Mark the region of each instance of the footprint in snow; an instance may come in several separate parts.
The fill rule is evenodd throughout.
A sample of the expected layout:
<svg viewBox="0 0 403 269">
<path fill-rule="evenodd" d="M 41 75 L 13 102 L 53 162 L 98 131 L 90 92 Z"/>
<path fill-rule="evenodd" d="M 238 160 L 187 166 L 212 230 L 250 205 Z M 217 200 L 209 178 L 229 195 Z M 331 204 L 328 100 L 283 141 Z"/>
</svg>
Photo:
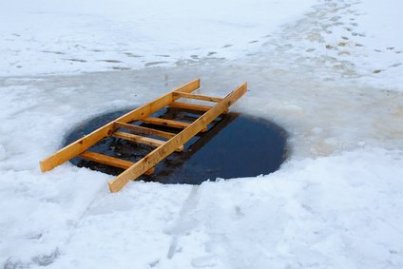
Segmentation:
<svg viewBox="0 0 403 269">
<path fill-rule="evenodd" d="M 149 263 L 149 266 L 152 268 L 159 264 L 160 260 L 159 259 L 152 262 Z"/>
<path fill-rule="evenodd" d="M 143 57 L 143 56 L 131 53 L 132 52 L 125 52 L 124 54 L 128 57 L 138 58 Z"/>
<path fill-rule="evenodd" d="M 394 64 L 393 64 L 389 67 L 398 67 L 402 65 L 401 63 L 396 63 Z"/>
<path fill-rule="evenodd" d="M 65 53 L 58 51 L 51 51 L 45 50 L 41 52 L 46 53 L 61 55 L 64 55 Z"/>
<path fill-rule="evenodd" d="M 65 59 L 63 60 L 74 62 L 78 62 L 83 63 L 88 62 L 86 60 L 74 58 L 69 58 L 71 59 Z"/>
<path fill-rule="evenodd" d="M 340 56 L 345 56 L 350 55 L 350 52 L 346 51 L 341 51 L 337 54 Z"/>
<path fill-rule="evenodd" d="M 235 212 L 237 216 L 238 217 L 243 217 L 245 215 L 242 210 L 240 206 L 235 206 L 234 210 L 235 208 Z"/>
<path fill-rule="evenodd" d="M 32 258 L 32 261 L 36 264 L 40 266 L 47 266 L 51 264 L 59 257 L 60 253 L 57 247 L 54 251 L 49 254 L 39 255 Z"/>
<path fill-rule="evenodd" d="M 203 256 L 195 258 L 193 258 L 191 264 L 192 266 L 197 268 L 212 267 L 216 265 L 216 257 L 212 255 L 206 255 L 208 256 Z"/>
<path fill-rule="evenodd" d="M 167 61 L 157 61 L 153 62 L 149 62 L 144 65 L 147 67 L 154 66 L 156 65 L 168 63 Z"/>
<path fill-rule="evenodd" d="M 112 69 L 115 70 L 122 70 L 120 71 L 130 70 L 130 68 L 128 67 L 121 67 L 113 66 Z"/>
<path fill-rule="evenodd" d="M 121 63 L 121 61 L 112 59 L 108 59 L 104 60 L 98 60 L 98 62 L 102 62 L 113 63 Z"/>
</svg>

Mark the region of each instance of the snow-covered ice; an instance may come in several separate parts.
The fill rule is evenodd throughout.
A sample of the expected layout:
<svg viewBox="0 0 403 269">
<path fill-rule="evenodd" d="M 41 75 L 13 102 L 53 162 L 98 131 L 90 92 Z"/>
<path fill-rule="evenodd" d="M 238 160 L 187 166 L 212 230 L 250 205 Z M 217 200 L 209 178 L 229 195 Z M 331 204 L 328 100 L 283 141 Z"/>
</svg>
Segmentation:
<svg viewBox="0 0 403 269">
<path fill-rule="evenodd" d="M 396 268 L 403 268 L 403 81 L 403 38 L 398 33 L 403 20 L 399 13 L 403 5 L 397 0 L 373 1 L 295 1 L 207 1 L 195 3 L 181 0 L 144 2 L 136 1 L 21 1 L 0 3 L 0 112 L 0 268 L 93 268 Z M 106 185 L 111 176 L 65 164 L 45 174 L 39 172 L 38 161 L 59 148 L 66 133 L 76 125 L 97 114 L 134 106 L 150 100 L 172 88 L 197 77 L 202 77 L 202 94 L 223 95 L 243 81 L 248 80 L 249 92 L 233 107 L 238 111 L 273 120 L 288 131 L 291 154 L 278 172 L 257 177 L 206 182 L 197 186 L 133 182 L 116 195 L 109 194 Z"/>
<path fill-rule="evenodd" d="M 277 1 L 253 0 L 221 1 L 208 0 L 202 1 L 189 1 L 177 0 L 173 1 L 155 0 L 151 2 L 123 0 L 113 1 L 109 0 L 89 1 L 81 1 L 77 0 L 63 1 L 40 0 L 36 1 L 18 0 L 0 2 L 0 53 L 2 57 L 0 64 L 0 75 L 12 75 L 17 73 L 25 75 L 40 74 L 71 73 L 106 70 L 124 70 L 148 66 L 173 64 L 183 61 L 199 61 L 205 58 L 233 58 L 255 50 L 259 47 L 260 39 L 278 26 L 291 20 L 309 8 L 313 0 L 300 1 L 296 0 Z"/>
</svg>

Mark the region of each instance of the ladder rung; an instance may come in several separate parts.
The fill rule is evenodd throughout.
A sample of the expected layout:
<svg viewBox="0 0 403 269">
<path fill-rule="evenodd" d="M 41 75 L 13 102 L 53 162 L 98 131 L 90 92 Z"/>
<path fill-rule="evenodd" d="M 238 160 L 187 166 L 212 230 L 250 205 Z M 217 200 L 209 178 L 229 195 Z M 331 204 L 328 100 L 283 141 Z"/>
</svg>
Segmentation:
<svg viewBox="0 0 403 269">
<path fill-rule="evenodd" d="M 95 162 L 114 167 L 120 168 L 125 170 L 132 166 L 134 163 L 130 161 L 120 159 L 102 154 L 94 152 L 89 151 L 85 151 L 79 155 L 79 157 Z M 154 168 L 150 168 L 145 174 L 150 175 L 154 172 Z"/>
<path fill-rule="evenodd" d="M 94 152 L 88 151 L 82 152 L 79 156 L 85 159 L 107 165 L 123 169 L 126 169 L 133 165 L 134 163 L 130 161 L 120 159 L 102 154 Z"/>
<path fill-rule="evenodd" d="M 171 120 L 167 119 L 155 118 L 146 118 L 141 120 L 143 121 L 143 122 L 151 124 L 156 125 L 164 126 L 172 128 L 184 129 L 191 125 L 191 123 L 189 123 L 178 121 Z M 206 127 L 202 129 L 202 132 L 204 132 L 208 130 L 208 128 Z"/>
<path fill-rule="evenodd" d="M 212 107 L 204 105 L 193 104 L 180 102 L 171 102 L 173 103 L 169 104 L 169 107 L 175 108 L 186 109 L 184 110 L 198 111 L 205 112 L 211 109 Z"/>
<path fill-rule="evenodd" d="M 174 97 L 183 98 L 194 99 L 211 102 L 219 102 L 223 99 L 222 98 L 207 96 L 203 95 L 193 94 L 181 92 L 175 92 L 173 93 Z"/>
<path fill-rule="evenodd" d="M 150 138 L 123 132 L 118 132 L 120 131 L 113 133 L 112 136 L 130 141 L 137 143 L 148 145 L 154 147 L 158 147 L 164 144 L 166 141 Z M 184 146 L 180 146 L 176 151 L 183 151 Z"/>
<path fill-rule="evenodd" d="M 115 122 L 115 126 L 118 128 L 123 128 L 134 131 L 140 134 L 154 135 L 169 139 L 176 135 L 174 134 L 176 133 L 172 133 L 155 129 L 142 126 L 141 126 L 130 124 L 119 122 Z"/>
<path fill-rule="evenodd" d="M 147 117 L 149 118 L 142 119 L 143 122 L 151 124 L 156 125 L 164 126 L 174 128 L 183 129 L 189 126 L 191 124 L 189 123 L 171 120 L 167 119 L 155 118 Z"/>
</svg>

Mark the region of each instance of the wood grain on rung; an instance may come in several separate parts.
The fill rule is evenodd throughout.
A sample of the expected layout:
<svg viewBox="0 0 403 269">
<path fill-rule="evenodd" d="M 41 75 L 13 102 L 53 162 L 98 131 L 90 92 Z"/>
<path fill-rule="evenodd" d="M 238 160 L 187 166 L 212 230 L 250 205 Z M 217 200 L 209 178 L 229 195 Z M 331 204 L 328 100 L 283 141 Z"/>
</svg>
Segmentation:
<svg viewBox="0 0 403 269">
<path fill-rule="evenodd" d="M 169 107 L 181 109 L 193 111 L 196 111 L 205 112 L 212 108 L 212 106 L 208 106 L 204 105 L 195 104 L 180 102 L 171 102 L 173 103 L 169 104 Z"/>
<path fill-rule="evenodd" d="M 79 155 L 79 157 L 92 161 L 103 164 L 123 169 L 127 169 L 128 168 L 134 164 L 133 162 L 109 156 L 99 153 L 89 151 L 85 151 Z"/>
<path fill-rule="evenodd" d="M 142 120 L 142 121 L 148 124 L 163 126 L 171 128 L 182 129 L 184 129 L 191 125 L 191 123 L 184 122 L 166 119 L 156 118 L 146 118 Z M 209 129 L 206 127 L 201 130 L 201 132 L 205 132 Z"/>
<path fill-rule="evenodd" d="M 151 167 L 153 167 L 173 152 L 180 146 L 187 142 L 227 109 L 231 105 L 239 99 L 247 91 L 247 84 L 244 83 L 225 97 L 222 101 L 218 103 L 200 117 L 189 126 L 183 130 L 178 134 L 159 147 L 155 149 L 143 158 L 137 162 L 118 176 L 109 182 L 109 188 L 111 192 L 116 192 L 123 188 L 130 180 L 135 180 Z"/>
<path fill-rule="evenodd" d="M 89 151 L 86 151 L 82 153 L 78 156 L 84 159 L 102 164 L 118 168 L 126 170 L 134 164 L 133 162 L 113 157 L 98 153 Z M 146 175 L 150 175 L 155 171 L 154 167 L 145 172 Z"/>
<path fill-rule="evenodd" d="M 112 134 L 112 136 L 130 141 L 141 144 L 144 144 L 153 147 L 158 147 L 164 144 L 167 141 L 164 141 L 147 137 L 145 137 L 133 134 L 122 132 L 116 132 Z M 183 151 L 184 147 L 182 146 L 175 151 Z"/>
<path fill-rule="evenodd" d="M 185 98 L 189 99 L 193 99 L 205 101 L 212 102 L 220 102 L 223 98 L 214 97 L 202 95 L 186 93 L 184 92 L 178 92 L 180 91 L 173 93 L 174 97 Z"/>
<path fill-rule="evenodd" d="M 153 147 L 157 147 L 163 144 L 165 142 L 164 141 L 156 139 L 145 137 L 133 134 L 122 132 L 114 132 L 112 135 L 112 136 L 130 141 L 137 143 L 148 145 Z"/>
<path fill-rule="evenodd" d="M 142 119 L 142 121 L 149 124 L 163 126 L 172 128 L 183 129 L 189 126 L 191 124 L 189 123 L 178 121 L 173 120 L 158 118 L 153 118 L 149 117 L 149 118 Z"/>
<path fill-rule="evenodd" d="M 168 132 L 155 129 L 147 127 L 130 124 L 118 122 L 115 123 L 116 128 L 124 128 L 135 132 L 136 133 L 140 134 L 153 135 L 165 138 L 171 138 L 177 134 L 169 132 Z"/>
</svg>

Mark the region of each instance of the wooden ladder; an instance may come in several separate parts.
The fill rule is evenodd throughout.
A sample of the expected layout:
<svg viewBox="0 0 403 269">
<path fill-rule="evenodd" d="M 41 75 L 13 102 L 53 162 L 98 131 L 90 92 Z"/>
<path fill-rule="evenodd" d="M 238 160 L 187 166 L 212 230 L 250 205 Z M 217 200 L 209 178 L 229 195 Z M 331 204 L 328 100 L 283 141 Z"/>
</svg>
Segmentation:
<svg viewBox="0 0 403 269">
<path fill-rule="evenodd" d="M 131 111 L 101 127 L 89 134 L 68 145 L 40 162 L 40 167 L 42 172 L 48 171 L 61 164 L 73 158 L 78 157 L 103 164 L 124 169 L 124 171 L 108 183 L 111 192 L 116 192 L 122 189 L 130 180 L 134 180 L 144 174 L 151 174 L 158 163 L 175 151 L 182 151 L 185 143 L 200 132 L 207 130 L 209 124 L 222 114 L 227 112 L 230 106 L 246 93 L 248 84 L 244 83 L 223 98 L 213 97 L 190 93 L 200 87 L 200 79 L 190 82 L 158 98 L 153 101 Z M 107 136 L 111 136 L 131 141 L 136 143 L 145 144 L 156 148 L 143 158 L 134 163 L 130 161 L 124 160 L 94 152 L 88 151 L 88 149 Z M 165 119 L 149 117 L 154 113 L 166 107 L 171 107 L 203 112 L 203 114 L 191 123 Z M 178 133 L 174 133 L 132 124 L 134 122 L 141 122 L 153 125 L 158 125 L 182 130 Z M 176 101 L 181 98 L 192 99 L 214 102 L 214 106 L 209 106 L 179 102 Z M 165 141 L 148 137 L 141 136 L 141 134 L 168 139 Z M 138 134 L 123 132 L 119 129 L 126 129 Z"/>
</svg>

